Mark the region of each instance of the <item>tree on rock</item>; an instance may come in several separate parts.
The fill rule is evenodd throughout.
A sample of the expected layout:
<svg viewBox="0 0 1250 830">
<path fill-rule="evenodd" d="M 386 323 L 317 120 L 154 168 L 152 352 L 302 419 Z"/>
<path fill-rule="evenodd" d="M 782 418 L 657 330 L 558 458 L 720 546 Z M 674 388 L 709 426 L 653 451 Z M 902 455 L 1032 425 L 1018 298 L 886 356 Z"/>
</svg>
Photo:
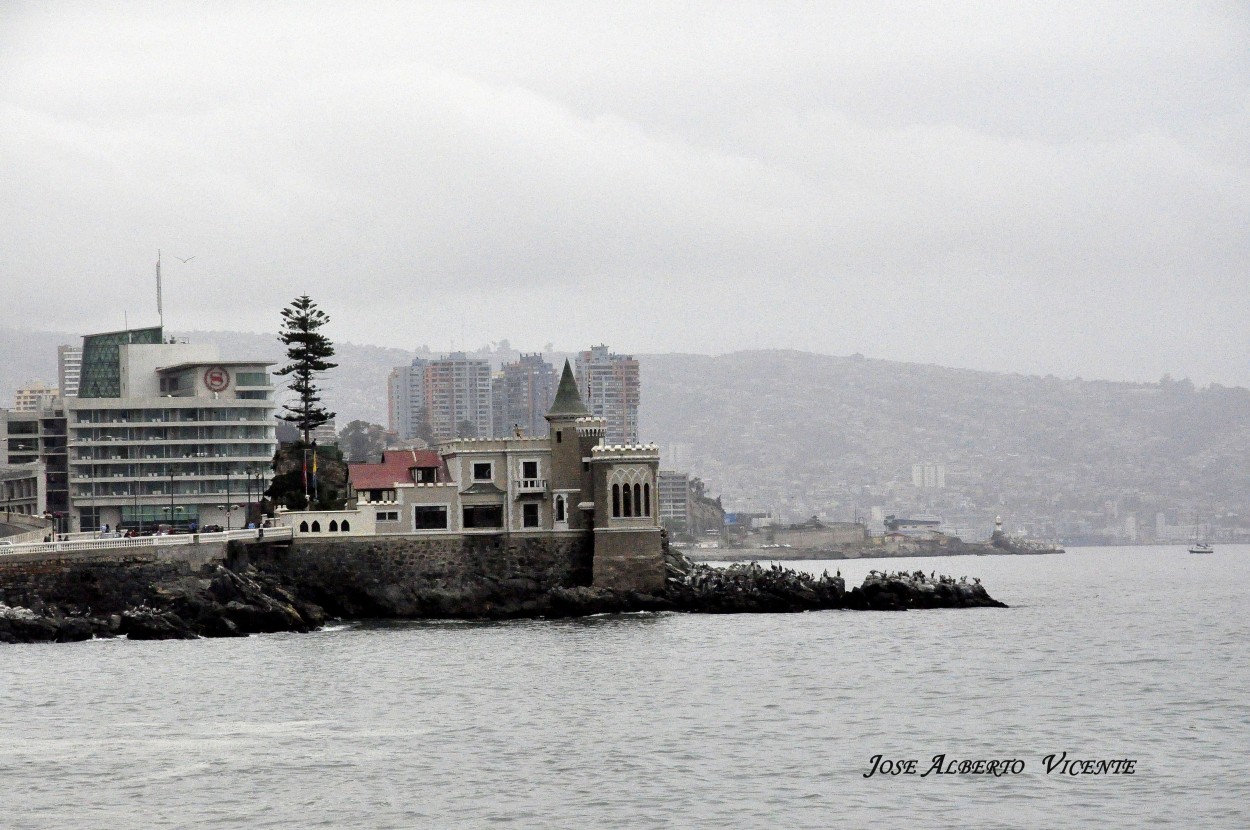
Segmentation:
<svg viewBox="0 0 1250 830">
<path fill-rule="evenodd" d="M 320 389 L 315 381 L 318 374 L 338 366 L 326 359 L 334 355 L 334 347 L 330 340 L 318 330 L 331 319 L 306 294 L 295 299 L 281 313 L 284 325 L 278 339 L 287 346 L 288 363 L 275 374 L 293 376 L 288 386 L 298 396 L 295 401 L 284 404 L 284 412 L 277 417 L 295 425 L 301 432 L 304 446 L 309 444 L 311 431 L 332 419 L 336 413 L 328 411 L 321 405 Z"/>
<path fill-rule="evenodd" d="M 380 425 L 360 420 L 353 420 L 339 433 L 339 445 L 349 463 L 362 463 L 378 459 L 387 445 L 386 429 Z"/>
</svg>

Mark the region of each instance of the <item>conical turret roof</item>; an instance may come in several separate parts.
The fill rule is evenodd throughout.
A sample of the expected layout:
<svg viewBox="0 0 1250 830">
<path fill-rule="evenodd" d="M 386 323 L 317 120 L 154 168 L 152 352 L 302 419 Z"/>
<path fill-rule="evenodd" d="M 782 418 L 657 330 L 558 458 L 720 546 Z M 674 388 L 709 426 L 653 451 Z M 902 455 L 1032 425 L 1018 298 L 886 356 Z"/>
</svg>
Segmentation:
<svg viewBox="0 0 1250 830">
<path fill-rule="evenodd" d="M 573 371 L 567 358 L 554 401 L 545 417 L 572 417 L 589 415 L 589 412 L 581 398 Z"/>
</svg>

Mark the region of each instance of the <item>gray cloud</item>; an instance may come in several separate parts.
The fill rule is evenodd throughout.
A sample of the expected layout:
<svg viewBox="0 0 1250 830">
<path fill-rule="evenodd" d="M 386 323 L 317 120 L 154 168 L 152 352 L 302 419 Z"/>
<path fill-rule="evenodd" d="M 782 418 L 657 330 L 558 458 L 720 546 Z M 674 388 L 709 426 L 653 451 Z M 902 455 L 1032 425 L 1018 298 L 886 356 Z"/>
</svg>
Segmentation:
<svg viewBox="0 0 1250 830">
<path fill-rule="evenodd" d="M 8 321 L 89 331 L 154 319 L 151 267 L 156 247 L 197 260 L 165 267 L 167 321 L 172 327 L 274 329 L 281 305 L 306 290 L 333 314 L 337 337 L 405 347 L 506 339 L 530 349 L 549 341 L 567 350 L 605 339 L 622 350 L 715 352 L 764 345 L 1014 371 L 1153 380 L 1163 373 L 1249 384 L 1246 266 L 1250 252 L 1250 61 L 1245 7 L 1095 4 L 1056 10 L 1051 4 L 711 4 L 685 7 L 558 4 L 367 5 L 138 4 L 121 7 L 8 5 L 0 12 L 0 170 L 10 195 L 0 208 L 0 270 L 8 291 Z"/>
</svg>

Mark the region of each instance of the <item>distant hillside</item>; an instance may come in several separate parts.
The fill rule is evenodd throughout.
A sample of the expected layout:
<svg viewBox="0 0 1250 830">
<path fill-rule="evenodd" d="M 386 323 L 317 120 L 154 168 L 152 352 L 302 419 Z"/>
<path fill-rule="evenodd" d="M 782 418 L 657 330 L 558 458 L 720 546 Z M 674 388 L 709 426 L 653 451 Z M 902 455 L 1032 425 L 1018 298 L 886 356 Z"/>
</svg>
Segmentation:
<svg viewBox="0 0 1250 830">
<path fill-rule="evenodd" d="M 1250 515 L 1250 391 L 1216 386 L 1198 392 L 1186 381 L 1155 384 L 1116 383 L 988 373 L 851 357 L 843 358 L 784 351 L 758 351 L 719 356 L 657 355 L 643 357 L 644 423 L 648 437 L 683 445 L 692 467 L 739 508 L 787 507 L 796 514 L 836 505 L 848 510 L 890 504 L 906 509 L 992 514 L 997 509 L 1036 516 L 1104 512 L 1108 521 L 1136 511 L 1141 522 L 1153 522 L 1156 510 Z M 921 493 L 911 486 L 911 464 L 946 464 L 948 488 Z"/>
<path fill-rule="evenodd" d="M 1123 524 L 1131 513 L 1141 525 L 1153 524 L 1156 511 L 1165 511 L 1170 524 L 1192 523 L 1195 512 L 1229 521 L 1250 513 L 1250 390 L 1214 386 L 1197 391 L 1187 381 L 1138 384 L 999 374 L 851 357 L 835 357 L 788 351 L 758 351 L 721 355 L 640 355 L 642 378 L 641 439 L 663 444 L 681 467 L 706 480 L 709 494 L 723 495 L 728 509 L 780 509 L 792 517 L 818 513 L 849 519 L 874 507 L 899 511 L 926 510 L 987 525 L 995 513 L 1029 517 L 1034 526 L 1059 533 L 1064 525 Z M 356 418 L 386 422 L 386 377 L 392 367 L 409 362 L 416 352 L 339 342 L 335 359 L 341 365 L 325 376 L 325 400 L 342 425 Z M 11 403 L 13 388 L 31 377 L 55 382 L 55 345 L 81 341 L 68 335 L 0 330 L 0 397 Z M 284 357 L 274 335 L 224 332 L 190 332 L 193 342 L 218 342 L 224 357 Z M 921 491 L 911 486 L 912 464 L 945 464 L 947 488 Z M 502 344 L 480 354 L 497 364 L 517 354 Z"/>
</svg>

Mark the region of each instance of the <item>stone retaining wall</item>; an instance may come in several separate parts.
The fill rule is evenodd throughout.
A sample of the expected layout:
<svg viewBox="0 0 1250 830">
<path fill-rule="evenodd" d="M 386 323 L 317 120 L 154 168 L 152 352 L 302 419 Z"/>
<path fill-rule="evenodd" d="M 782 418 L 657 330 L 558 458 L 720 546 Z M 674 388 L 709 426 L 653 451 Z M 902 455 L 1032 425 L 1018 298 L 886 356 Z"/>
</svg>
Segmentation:
<svg viewBox="0 0 1250 830">
<path fill-rule="evenodd" d="M 522 614 L 552 589 L 591 585 L 593 547 L 590 532 L 518 534 L 480 535 L 298 538 L 290 545 L 230 545 L 230 567 L 237 568 L 250 564 L 280 580 L 333 615 L 348 617 L 468 617 Z"/>
</svg>

